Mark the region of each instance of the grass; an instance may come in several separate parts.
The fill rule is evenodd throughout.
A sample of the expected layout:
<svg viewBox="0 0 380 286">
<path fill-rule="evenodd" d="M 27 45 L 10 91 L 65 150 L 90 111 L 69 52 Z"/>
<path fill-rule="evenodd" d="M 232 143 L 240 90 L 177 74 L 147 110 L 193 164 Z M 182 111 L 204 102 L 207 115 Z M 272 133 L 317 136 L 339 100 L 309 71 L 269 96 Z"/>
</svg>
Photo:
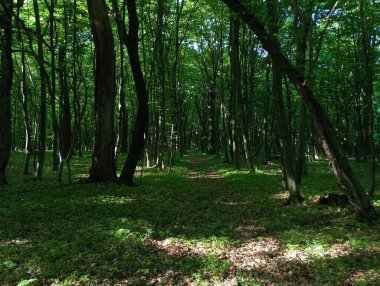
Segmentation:
<svg viewBox="0 0 380 286">
<path fill-rule="evenodd" d="M 22 176 L 22 154 L 13 153 L 9 171 L 9 186 L 0 190 L 0 285 L 218 285 L 323 285 L 380 285 L 380 223 L 369 224 L 358 220 L 350 207 L 343 208 L 319 206 L 313 203 L 314 197 L 319 194 L 339 191 L 326 163 L 322 161 L 310 164 L 308 176 L 303 179 L 302 191 L 307 200 L 301 205 L 285 206 L 286 194 L 281 187 L 281 178 L 278 166 L 260 166 L 258 174 L 248 174 L 245 170 L 235 171 L 220 159 L 193 152 L 179 161 L 171 173 L 159 172 L 154 169 L 143 170 L 143 176 L 135 178 L 139 186 L 132 188 L 111 184 L 82 184 L 78 180 L 86 176 L 90 161 L 89 157 L 73 159 L 73 172 L 76 183 L 70 185 L 57 183 L 53 172 L 47 167 L 43 182 L 33 181 L 31 177 Z M 367 165 L 353 164 L 364 185 L 368 185 Z M 375 208 L 380 209 L 379 188 L 374 199 Z M 194 175 L 187 178 L 189 169 Z M 46 166 L 51 166 L 50 155 Z"/>
</svg>

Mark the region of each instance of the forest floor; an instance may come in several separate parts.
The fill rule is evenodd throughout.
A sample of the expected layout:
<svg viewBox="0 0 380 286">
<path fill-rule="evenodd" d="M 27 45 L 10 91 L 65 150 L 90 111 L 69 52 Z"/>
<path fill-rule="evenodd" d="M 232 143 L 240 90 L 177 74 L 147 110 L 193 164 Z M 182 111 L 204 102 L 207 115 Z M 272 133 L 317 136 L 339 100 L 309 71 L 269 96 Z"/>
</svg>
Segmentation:
<svg viewBox="0 0 380 286">
<path fill-rule="evenodd" d="M 306 199 L 301 205 L 285 205 L 287 195 L 281 187 L 281 173 L 278 165 L 260 166 L 257 173 L 251 175 L 245 170 L 235 171 L 221 159 L 191 151 L 182 160 L 177 160 L 172 172 L 160 172 L 155 169 L 144 169 L 136 178 L 137 187 L 130 188 L 113 184 L 85 184 L 80 180 L 87 175 L 91 156 L 80 159 L 75 157 L 72 162 L 75 181 L 72 185 L 56 183 L 54 172 L 46 168 L 46 178 L 41 182 L 33 181 L 31 176 L 22 176 L 22 154 L 13 153 L 9 170 L 9 186 L 0 190 L 0 285 L 366 285 L 380 285 L 380 222 L 370 224 L 357 219 L 351 207 L 323 206 L 314 203 L 315 196 L 339 191 L 325 161 L 309 163 L 309 175 L 303 179 L 302 192 Z M 353 164 L 364 185 L 368 187 L 368 164 Z M 373 203 L 380 212 L 380 191 L 379 186 Z M 117 160 L 122 165 L 124 157 Z M 47 165 L 51 165 L 50 156 Z"/>
</svg>

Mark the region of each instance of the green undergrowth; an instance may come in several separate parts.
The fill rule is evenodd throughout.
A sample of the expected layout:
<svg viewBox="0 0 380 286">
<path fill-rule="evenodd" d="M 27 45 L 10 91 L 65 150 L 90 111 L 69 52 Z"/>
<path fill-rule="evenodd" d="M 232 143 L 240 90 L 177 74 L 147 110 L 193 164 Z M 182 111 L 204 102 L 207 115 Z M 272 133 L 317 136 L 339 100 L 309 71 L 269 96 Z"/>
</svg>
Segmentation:
<svg viewBox="0 0 380 286">
<path fill-rule="evenodd" d="M 51 155 L 47 159 L 44 181 L 37 182 L 30 176 L 22 176 L 22 154 L 13 153 L 8 171 L 10 186 L 0 189 L 0 285 L 189 285 L 215 285 L 219 283 L 232 283 L 227 285 L 357 285 L 380 285 L 380 225 L 376 222 L 371 224 L 357 219 L 351 207 L 317 206 L 313 201 L 316 195 L 339 191 L 325 161 L 309 163 L 309 175 L 303 178 L 302 192 L 306 199 L 301 205 L 286 205 L 286 194 L 281 186 L 281 173 L 278 165 L 260 166 L 255 174 L 249 174 L 246 170 L 234 171 L 230 164 L 223 163 L 223 159 L 192 152 L 177 161 L 171 172 L 160 172 L 153 168 L 138 170 L 135 180 L 138 186 L 133 188 L 112 184 L 84 184 L 90 164 L 90 155 L 80 158 L 74 157 L 72 161 L 74 184 L 56 183 L 56 174 L 50 170 Z M 353 164 L 362 182 L 367 188 L 369 183 L 368 166 L 364 164 Z M 380 209 L 379 187 L 373 201 L 376 208 Z M 119 170 L 125 158 L 120 157 L 118 161 Z M 188 169 L 195 175 L 188 177 Z"/>
</svg>

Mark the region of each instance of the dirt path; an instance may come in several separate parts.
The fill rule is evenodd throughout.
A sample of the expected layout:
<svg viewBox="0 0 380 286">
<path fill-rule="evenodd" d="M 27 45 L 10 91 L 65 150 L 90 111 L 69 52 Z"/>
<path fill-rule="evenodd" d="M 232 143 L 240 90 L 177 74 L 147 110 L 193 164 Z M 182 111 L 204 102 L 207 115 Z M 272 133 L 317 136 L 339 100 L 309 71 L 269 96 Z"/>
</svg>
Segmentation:
<svg viewBox="0 0 380 286">
<path fill-rule="evenodd" d="M 213 224 L 217 221 L 222 221 L 224 229 L 228 230 L 229 224 L 231 233 L 222 233 L 215 229 L 214 235 L 217 241 L 219 236 L 229 236 L 228 242 L 214 242 L 206 232 L 204 239 L 198 237 L 194 240 L 175 237 L 149 241 L 149 248 L 174 258 L 180 261 L 201 261 L 207 257 L 214 257 L 219 263 L 228 265 L 223 274 L 217 281 L 205 275 L 203 283 L 199 283 L 186 273 L 181 273 L 175 268 L 170 269 L 166 272 L 152 280 L 150 285 L 213 285 L 236 286 L 245 281 L 249 285 L 316 285 L 316 277 L 313 271 L 315 260 L 332 260 L 349 255 L 353 247 L 347 243 L 334 243 L 329 250 L 321 248 L 313 249 L 313 257 L 305 251 L 300 249 L 288 249 L 282 240 L 278 238 L 276 233 L 268 232 L 261 224 L 262 214 L 250 215 L 245 216 L 247 208 L 255 210 L 258 199 L 229 184 L 229 180 L 225 178 L 211 166 L 208 156 L 192 155 L 189 159 L 190 163 L 187 178 L 191 187 L 187 190 L 195 197 L 194 212 L 209 213 L 210 218 L 202 221 L 201 227 Z M 236 212 L 238 216 L 237 220 L 232 219 Z M 189 218 L 189 225 L 196 223 Z M 199 209 L 197 205 L 201 205 L 205 208 Z M 207 206 L 203 204 L 207 199 Z"/>
<path fill-rule="evenodd" d="M 220 174 L 216 172 L 212 166 L 209 166 L 207 157 L 193 156 L 194 157 L 190 157 L 189 162 L 190 160 L 190 166 L 188 172 L 188 178 L 192 180 L 201 178 L 222 180 L 223 178 Z M 204 170 L 200 171 L 199 172 L 199 168 L 204 168 Z M 208 182 L 212 182 L 210 181 L 205 181 Z"/>
</svg>

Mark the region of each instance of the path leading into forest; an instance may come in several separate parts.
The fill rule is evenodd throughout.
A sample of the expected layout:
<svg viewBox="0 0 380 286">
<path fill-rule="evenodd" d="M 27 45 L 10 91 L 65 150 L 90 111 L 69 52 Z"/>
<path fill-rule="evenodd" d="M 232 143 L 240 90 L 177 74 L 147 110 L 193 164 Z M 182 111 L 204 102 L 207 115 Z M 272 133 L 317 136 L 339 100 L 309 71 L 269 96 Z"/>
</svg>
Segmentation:
<svg viewBox="0 0 380 286">
<path fill-rule="evenodd" d="M 300 250 L 288 250 L 286 244 L 277 238 L 277 233 L 267 230 L 260 225 L 260 221 L 265 214 L 259 214 L 255 217 L 244 217 L 244 209 L 257 208 L 259 200 L 255 202 L 252 197 L 248 198 L 238 190 L 231 187 L 223 176 L 214 169 L 208 161 L 210 156 L 192 155 L 188 158 L 189 166 L 187 177 L 194 193 L 203 192 L 208 193 L 210 203 L 219 204 L 219 208 L 225 213 L 231 210 L 241 215 L 240 220 L 226 220 L 226 224 L 232 224 L 232 233 L 228 243 L 216 244 L 209 240 L 191 242 L 181 239 L 173 239 L 153 240 L 149 242 L 150 246 L 157 251 L 163 252 L 167 255 L 181 259 L 191 259 L 198 260 L 208 256 L 214 256 L 220 261 L 229 265 L 225 272 L 224 276 L 218 283 L 209 281 L 210 285 L 238 286 L 242 282 L 241 277 L 246 277 L 248 283 L 258 283 L 258 285 L 313 285 L 315 281 L 313 270 L 313 263 L 308 254 Z M 152 281 L 152 285 L 198 285 L 195 281 L 183 274 L 179 273 L 174 269 L 170 269 Z M 321 249 L 316 251 L 319 259 L 335 259 L 349 254 L 352 247 L 348 244 L 340 243 L 333 246 L 329 252 Z M 217 215 L 208 222 L 217 219 Z M 240 281 L 236 280 L 239 275 Z"/>
</svg>

